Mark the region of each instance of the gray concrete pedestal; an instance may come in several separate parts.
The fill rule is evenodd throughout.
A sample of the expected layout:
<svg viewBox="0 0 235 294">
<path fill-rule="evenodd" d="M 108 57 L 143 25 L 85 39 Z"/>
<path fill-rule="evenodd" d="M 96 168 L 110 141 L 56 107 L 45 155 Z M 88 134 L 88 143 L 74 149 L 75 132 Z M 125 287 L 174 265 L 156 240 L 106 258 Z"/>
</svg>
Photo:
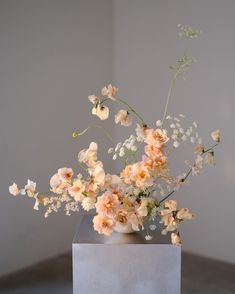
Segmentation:
<svg viewBox="0 0 235 294">
<path fill-rule="evenodd" d="M 180 294 L 181 264 L 181 247 L 172 246 L 168 236 L 163 236 L 158 232 L 153 232 L 154 238 L 150 241 L 145 241 L 145 232 L 139 232 L 131 234 L 124 234 L 114 233 L 108 238 L 93 231 L 92 215 L 85 215 L 82 220 L 74 239 L 73 244 L 73 288 L 74 294 Z"/>
</svg>

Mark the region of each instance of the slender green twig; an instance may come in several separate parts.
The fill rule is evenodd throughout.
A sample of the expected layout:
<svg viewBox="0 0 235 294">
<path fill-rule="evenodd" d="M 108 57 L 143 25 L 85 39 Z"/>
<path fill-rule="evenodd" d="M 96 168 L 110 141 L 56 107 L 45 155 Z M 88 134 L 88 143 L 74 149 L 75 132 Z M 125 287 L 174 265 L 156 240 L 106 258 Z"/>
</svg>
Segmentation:
<svg viewBox="0 0 235 294">
<path fill-rule="evenodd" d="M 160 204 L 166 201 L 175 191 L 176 190 L 173 190 L 161 200 L 159 201 L 159 205 Z M 218 141 L 216 144 L 215 144 L 211 147 L 203 151 L 202 155 L 203 155 L 214 149 L 219 143 Z M 192 167 L 191 167 L 185 176 L 182 180 L 182 182 L 186 182 L 184 181 L 189 177 L 192 172 Z"/>
</svg>

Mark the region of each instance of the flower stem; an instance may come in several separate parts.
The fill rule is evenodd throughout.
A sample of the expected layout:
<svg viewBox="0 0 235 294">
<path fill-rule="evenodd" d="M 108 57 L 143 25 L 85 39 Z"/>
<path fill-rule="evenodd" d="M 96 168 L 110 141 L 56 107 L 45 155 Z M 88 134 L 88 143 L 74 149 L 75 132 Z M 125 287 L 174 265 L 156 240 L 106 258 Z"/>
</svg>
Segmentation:
<svg viewBox="0 0 235 294">
<path fill-rule="evenodd" d="M 77 131 L 74 131 L 73 134 L 73 138 L 76 138 L 84 134 L 91 128 L 98 128 L 102 130 L 110 141 L 111 141 L 115 146 L 116 142 L 114 139 L 107 130 L 103 127 L 99 125 L 93 125 L 86 128 L 86 129 L 81 132 Z"/>
<path fill-rule="evenodd" d="M 163 116 L 162 121 L 162 127 L 164 122 L 164 121 L 166 117 L 169 104 L 170 99 L 172 94 L 173 89 L 175 85 L 175 81 L 176 81 L 178 75 L 178 71 L 177 70 L 173 77 L 169 85 L 168 91 L 167 98 L 166 102 Z"/>
<path fill-rule="evenodd" d="M 161 200 L 159 201 L 159 205 L 160 204 L 166 201 L 175 191 L 176 190 L 173 190 Z M 219 143 L 218 141 L 216 144 L 215 144 L 211 147 L 205 150 L 204 151 L 202 154 L 203 155 L 214 149 Z M 184 178 L 182 180 L 183 182 L 189 177 L 192 172 L 192 166 L 188 171 Z"/>
</svg>

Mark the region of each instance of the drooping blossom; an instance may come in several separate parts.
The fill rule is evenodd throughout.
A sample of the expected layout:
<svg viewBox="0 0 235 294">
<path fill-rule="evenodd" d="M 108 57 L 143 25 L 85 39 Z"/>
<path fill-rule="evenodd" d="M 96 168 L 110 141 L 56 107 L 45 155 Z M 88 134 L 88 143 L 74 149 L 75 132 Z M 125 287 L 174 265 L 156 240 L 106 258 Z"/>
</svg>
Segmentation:
<svg viewBox="0 0 235 294">
<path fill-rule="evenodd" d="M 109 84 L 109 85 L 104 87 L 101 92 L 103 96 L 105 96 L 115 101 L 116 99 L 115 97 L 118 91 L 118 88 Z"/>
<path fill-rule="evenodd" d="M 89 167 L 94 167 L 96 165 L 97 157 L 97 152 L 98 146 L 95 142 L 91 142 L 88 149 L 84 149 L 79 152 L 78 157 L 78 161 L 85 164 Z"/>
<path fill-rule="evenodd" d="M 217 142 L 220 142 L 220 130 L 217 130 L 211 133 L 211 135 L 212 139 Z"/>
<path fill-rule="evenodd" d="M 193 214 L 190 212 L 188 208 L 182 208 L 177 212 L 176 217 L 177 218 L 181 220 L 191 220 L 193 218 Z"/>
<path fill-rule="evenodd" d="M 20 190 L 17 185 L 18 184 L 14 183 L 10 186 L 9 187 L 9 193 L 13 195 L 14 196 L 16 196 L 20 194 Z"/>
<path fill-rule="evenodd" d="M 200 144 L 198 144 L 195 149 L 195 153 L 200 155 L 204 153 L 205 149 L 204 145 Z"/>
<path fill-rule="evenodd" d="M 51 190 L 52 192 L 57 194 L 61 194 L 66 190 L 68 186 L 67 182 L 63 181 L 62 180 L 60 176 L 59 176 L 57 172 L 56 174 L 53 175 L 50 180 L 50 184 Z"/>
<path fill-rule="evenodd" d="M 97 96 L 93 95 L 89 95 L 91 96 L 88 96 L 89 101 L 93 104 L 96 105 L 100 102 L 100 100 Z"/>
<path fill-rule="evenodd" d="M 214 152 L 208 152 L 205 157 L 205 163 L 211 166 L 214 166 L 216 164 L 215 155 L 214 157 Z"/>
<path fill-rule="evenodd" d="M 105 179 L 105 173 L 103 167 L 103 163 L 100 161 L 98 161 L 94 166 L 94 167 L 88 169 L 89 174 L 91 175 L 97 184 L 97 185 L 102 186 L 104 185 Z"/>
<path fill-rule="evenodd" d="M 84 196 L 83 194 L 85 190 L 85 186 L 83 182 L 82 181 L 82 176 L 80 173 L 75 180 L 74 180 L 72 184 L 68 189 L 69 194 L 77 201 L 81 203 L 84 198 Z"/>
<path fill-rule="evenodd" d="M 115 122 L 116 124 L 120 123 L 122 126 L 126 126 L 127 127 L 131 125 L 132 123 L 132 119 L 128 111 L 124 110 L 119 110 L 119 111 L 115 116 Z"/>
<path fill-rule="evenodd" d="M 27 184 L 24 189 L 25 189 L 26 192 L 29 197 L 33 197 L 35 193 L 36 189 L 36 183 L 28 179 Z"/>
<path fill-rule="evenodd" d="M 146 138 L 148 129 L 147 126 L 145 126 L 137 124 L 137 126 L 135 130 L 137 136 L 137 140 L 140 141 L 142 141 Z"/>
<path fill-rule="evenodd" d="M 102 104 L 103 105 L 99 104 L 97 105 L 95 105 L 92 109 L 92 114 L 97 116 L 102 120 L 106 120 L 109 116 L 109 108 L 106 106 Z"/>
<path fill-rule="evenodd" d="M 110 217 L 114 217 L 118 209 L 119 205 L 119 200 L 116 194 L 112 194 L 108 192 L 105 192 L 101 197 L 100 195 L 97 199 L 96 208 L 97 213 L 101 215 Z"/>
<path fill-rule="evenodd" d="M 179 233 L 171 233 L 171 241 L 173 245 L 180 246 L 182 243 Z"/>
<path fill-rule="evenodd" d="M 102 216 L 98 214 L 93 219 L 94 230 L 98 232 L 99 234 L 103 234 L 107 236 L 109 236 L 113 231 L 113 230 L 115 223 L 112 219 L 105 216 Z"/>
<path fill-rule="evenodd" d="M 58 169 L 58 175 L 61 180 L 66 182 L 71 180 L 73 176 L 73 174 L 74 174 L 72 169 L 70 168 L 65 167 L 63 168 Z"/>
</svg>

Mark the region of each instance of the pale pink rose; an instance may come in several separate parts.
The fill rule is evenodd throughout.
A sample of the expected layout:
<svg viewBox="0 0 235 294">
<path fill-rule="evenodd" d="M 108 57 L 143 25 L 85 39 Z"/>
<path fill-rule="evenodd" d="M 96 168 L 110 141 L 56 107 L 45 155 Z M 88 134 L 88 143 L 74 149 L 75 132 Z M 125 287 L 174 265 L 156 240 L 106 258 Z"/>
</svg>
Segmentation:
<svg viewBox="0 0 235 294">
<path fill-rule="evenodd" d="M 100 100 L 97 96 L 93 95 L 89 95 L 91 96 L 88 96 L 89 101 L 93 104 L 96 105 L 100 102 Z"/>
<path fill-rule="evenodd" d="M 167 135 L 167 131 L 164 129 L 160 129 L 152 130 L 154 129 L 149 129 L 147 132 L 147 137 L 146 135 L 145 142 L 149 145 L 153 145 L 158 148 L 160 148 L 164 146 L 164 145 L 169 139 Z"/>
<path fill-rule="evenodd" d="M 179 233 L 171 233 L 171 241 L 173 245 L 180 246 L 182 244 L 181 239 Z"/>
<path fill-rule="evenodd" d="M 18 184 L 14 183 L 10 186 L 9 187 L 9 193 L 13 195 L 14 196 L 16 196 L 20 194 L 20 190 L 17 185 Z"/>
<path fill-rule="evenodd" d="M 104 187 L 107 189 L 109 188 L 113 189 L 111 188 L 121 185 L 122 181 L 120 177 L 117 175 L 106 174 L 105 179 Z"/>
<path fill-rule="evenodd" d="M 135 183 L 137 187 L 142 188 L 148 187 L 153 185 L 153 182 L 154 180 L 150 173 L 148 168 L 147 168 L 141 163 L 137 165 L 135 165 L 136 171 L 134 170 L 135 175 L 136 173 L 135 179 Z"/>
<path fill-rule="evenodd" d="M 146 156 L 147 154 L 150 158 L 154 159 L 152 158 L 159 158 L 164 156 L 162 149 L 157 147 L 153 145 L 147 145 L 145 146 L 145 150 Z"/>
<path fill-rule="evenodd" d="M 84 163 L 89 167 L 91 167 L 95 166 L 97 159 L 97 152 L 98 146 L 95 142 L 91 142 L 88 149 L 84 149 L 79 152 L 78 157 L 78 161 Z"/>
<path fill-rule="evenodd" d="M 105 192 L 103 195 L 97 198 L 96 209 L 98 214 L 103 215 L 109 216 L 110 217 L 114 217 L 120 204 L 119 201 L 119 200 L 116 194 L 112 194 L 108 192 Z"/>
<path fill-rule="evenodd" d="M 211 133 L 211 135 L 212 139 L 217 142 L 220 142 L 220 130 L 217 130 Z"/>
<path fill-rule="evenodd" d="M 145 126 L 137 124 L 137 126 L 135 130 L 136 131 L 137 139 L 138 141 L 142 141 L 146 138 L 148 129 L 147 126 Z"/>
<path fill-rule="evenodd" d="M 181 209 L 177 212 L 176 217 L 181 220 L 191 220 L 193 218 L 193 214 L 190 212 L 188 208 L 183 208 Z"/>
<path fill-rule="evenodd" d="M 107 96 L 109 98 L 115 101 L 116 99 L 115 97 L 118 91 L 118 87 L 117 89 L 116 87 L 111 85 L 110 83 L 109 85 L 104 87 L 101 92 L 103 96 Z"/>
<path fill-rule="evenodd" d="M 65 167 L 63 168 L 58 169 L 58 175 L 61 180 L 66 182 L 71 180 L 73 176 L 73 174 L 74 174 L 72 169 L 70 168 Z"/>
<path fill-rule="evenodd" d="M 72 187 L 71 185 L 68 189 L 69 194 L 73 197 L 74 197 L 75 200 L 79 202 L 82 202 L 84 198 L 83 192 L 85 191 L 85 186 L 81 179 L 82 176 L 80 175 L 77 176 L 79 177 L 75 180 L 73 182 Z"/>
<path fill-rule="evenodd" d="M 96 215 L 93 219 L 94 230 L 98 232 L 99 234 L 103 234 L 109 236 L 113 231 L 114 226 L 115 224 L 113 220 L 107 217 L 99 215 Z"/>
<path fill-rule="evenodd" d="M 127 127 L 131 125 L 132 123 L 132 119 L 128 111 L 124 110 L 119 110 L 119 111 L 115 116 L 115 122 L 116 124 L 120 123 L 122 126 L 126 126 Z"/>
<path fill-rule="evenodd" d="M 124 169 L 120 174 L 120 176 L 126 184 L 131 184 L 132 182 L 133 180 L 134 182 L 133 173 L 133 165 L 127 165 Z"/>
<path fill-rule="evenodd" d="M 92 114 L 97 116 L 102 120 L 106 120 L 109 116 L 109 109 L 108 107 L 104 105 L 99 104 L 97 105 L 96 106 L 92 108 Z"/>
<path fill-rule="evenodd" d="M 33 197 L 35 195 L 36 187 L 36 183 L 28 179 L 27 184 L 24 189 L 25 189 L 26 192 L 29 197 Z"/>
</svg>

